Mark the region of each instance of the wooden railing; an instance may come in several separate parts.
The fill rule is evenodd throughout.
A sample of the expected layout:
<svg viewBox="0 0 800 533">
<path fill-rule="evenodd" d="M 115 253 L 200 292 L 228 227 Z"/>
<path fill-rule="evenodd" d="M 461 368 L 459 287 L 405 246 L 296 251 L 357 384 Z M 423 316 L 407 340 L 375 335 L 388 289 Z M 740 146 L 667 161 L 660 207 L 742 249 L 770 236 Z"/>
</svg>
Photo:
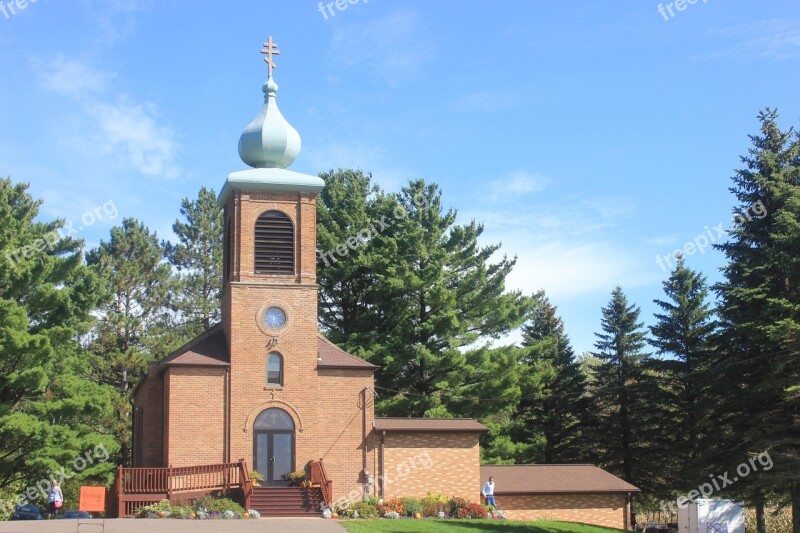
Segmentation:
<svg viewBox="0 0 800 533">
<path fill-rule="evenodd" d="M 333 496 L 332 481 L 327 478 L 322 459 L 316 461 L 312 461 L 309 463 L 310 477 L 311 484 L 318 484 L 321 488 L 323 499 L 328 507 L 333 506 Z"/>
<path fill-rule="evenodd" d="M 136 507 L 165 499 L 172 501 L 183 500 L 218 491 L 226 492 L 232 489 L 242 489 L 245 506 L 249 508 L 252 485 L 245 461 L 238 462 L 186 467 L 146 468 L 133 468 L 119 467 L 110 499 L 118 517 L 130 516 Z"/>
</svg>

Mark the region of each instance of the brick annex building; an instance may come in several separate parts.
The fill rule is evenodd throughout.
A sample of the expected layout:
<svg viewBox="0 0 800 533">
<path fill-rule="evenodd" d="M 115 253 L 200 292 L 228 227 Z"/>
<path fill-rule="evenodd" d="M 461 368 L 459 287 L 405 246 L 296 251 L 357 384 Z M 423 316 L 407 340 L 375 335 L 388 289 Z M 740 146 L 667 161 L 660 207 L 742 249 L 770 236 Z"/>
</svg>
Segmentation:
<svg viewBox="0 0 800 533">
<path fill-rule="evenodd" d="M 270 74 L 263 87 L 265 102 L 258 116 L 246 128 L 239 141 L 239 155 L 251 169 L 230 173 L 217 199 L 224 212 L 224 264 L 221 323 L 150 367 L 147 375 L 134 390 L 133 467 L 118 486 L 146 473 L 167 471 L 175 480 L 166 482 L 167 497 L 177 498 L 183 489 L 199 488 L 187 480 L 198 473 L 238 462 L 260 473 L 266 481 L 252 492 L 251 507 L 271 515 L 317 513 L 319 501 L 342 498 L 421 496 L 434 492 L 480 502 L 481 476 L 479 438 L 488 429 L 473 419 L 398 419 L 374 417 L 374 373 L 377 367 L 340 349 L 319 334 L 317 318 L 318 287 L 316 283 L 316 198 L 325 185 L 321 178 L 286 170 L 300 152 L 300 135 L 282 116 L 276 104 L 277 85 L 272 77 L 274 46 L 271 37 L 264 51 Z M 637 489 L 602 471 L 594 472 L 594 486 L 583 493 L 573 485 L 554 499 L 543 499 L 535 486 L 526 487 L 524 471 L 497 470 L 498 502 L 508 515 L 531 518 L 537 513 L 531 506 L 544 506 L 537 516 L 587 521 L 618 527 L 629 524 L 629 495 Z M 288 488 L 287 473 L 306 468 L 319 486 L 311 489 Z M 502 500 L 503 477 L 512 473 L 515 499 Z M 118 489 L 121 498 L 139 489 L 126 485 Z M 231 483 L 231 475 L 225 474 L 223 483 Z"/>
</svg>

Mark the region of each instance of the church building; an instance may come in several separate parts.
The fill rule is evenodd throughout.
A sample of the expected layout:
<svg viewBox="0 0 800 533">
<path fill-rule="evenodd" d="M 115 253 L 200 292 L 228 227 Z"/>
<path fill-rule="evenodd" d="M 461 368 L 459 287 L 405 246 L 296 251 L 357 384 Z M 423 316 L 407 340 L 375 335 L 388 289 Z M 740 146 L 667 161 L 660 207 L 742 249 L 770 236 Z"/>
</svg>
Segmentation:
<svg viewBox="0 0 800 533">
<path fill-rule="evenodd" d="M 219 488 L 240 487 L 246 504 L 267 516 L 320 515 L 320 503 L 329 504 L 339 499 L 419 497 L 435 493 L 479 503 L 482 477 L 495 476 L 498 481 L 498 503 L 510 518 L 556 518 L 593 522 L 619 527 L 630 525 L 630 495 L 638 489 L 601 470 L 587 465 L 549 470 L 546 482 L 538 481 L 544 471 L 511 466 L 481 471 L 479 437 L 489 429 L 473 419 L 375 418 L 374 374 L 379 368 L 342 350 L 319 333 L 317 315 L 316 201 L 325 184 L 321 178 L 288 170 L 302 148 L 299 134 L 281 115 L 276 102 L 278 86 L 273 78 L 274 56 L 279 53 L 271 37 L 263 50 L 268 68 L 263 107 L 239 138 L 238 152 L 248 169 L 229 173 L 217 201 L 224 211 L 224 257 L 221 323 L 152 365 L 133 393 L 133 467 L 120 467 L 112 497 L 119 516 L 129 516 L 137 506 L 164 498 L 181 501 Z M 305 469 L 314 485 L 306 488 L 289 487 L 288 473 Z M 251 491 L 247 471 L 256 470 L 265 481 Z"/>
<path fill-rule="evenodd" d="M 264 488 L 287 486 L 286 475 L 321 459 L 336 496 L 423 496 L 429 492 L 460 496 L 476 502 L 480 496 L 478 435 L 488 430 L 474 420 L 375 419 L 374 412 L 374 373 L 377 367 L 337 347 L 319 334 L 317 317 L 316 200 L 325 183 L 321 178 L 287 170 L 302 148 L 299 134 L 283 117 L 275 101 L 278 87 L 272 76 L 275 43 L 264 43 L 269 75 L 262 88 L 265 99 L 259 115 L 243 130 L 238 149 L 242 160 L 252 168 L 230 173 L 217 199 L 224 212 L 224 282 L 221 323 L 153 365 L 134 391 L 134 467 L 182 467 L 234 462 L 242 459 L 264 477 Z"/>
</svg>

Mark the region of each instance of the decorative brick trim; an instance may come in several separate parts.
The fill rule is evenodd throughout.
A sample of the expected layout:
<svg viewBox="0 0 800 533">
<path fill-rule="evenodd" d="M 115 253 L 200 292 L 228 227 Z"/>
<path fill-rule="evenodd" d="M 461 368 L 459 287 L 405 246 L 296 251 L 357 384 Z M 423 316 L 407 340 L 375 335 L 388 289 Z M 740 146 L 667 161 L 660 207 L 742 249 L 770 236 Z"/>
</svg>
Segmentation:
<svg viewBox="0 0 800 533">
<path fill-rule="evenodd" d="M 250 412 L 242 429 L 244 433 L 249 433 L 254 423 L 256 417 L 265 410 L 271 407 L 281 406 L 294 418 L 297 431 L 302 433 L 304 429 L 302 418 L 296 408 L 290 403 L 285 401 L 272 399 L 258 405 L 253 409 Z"/>
</svg>

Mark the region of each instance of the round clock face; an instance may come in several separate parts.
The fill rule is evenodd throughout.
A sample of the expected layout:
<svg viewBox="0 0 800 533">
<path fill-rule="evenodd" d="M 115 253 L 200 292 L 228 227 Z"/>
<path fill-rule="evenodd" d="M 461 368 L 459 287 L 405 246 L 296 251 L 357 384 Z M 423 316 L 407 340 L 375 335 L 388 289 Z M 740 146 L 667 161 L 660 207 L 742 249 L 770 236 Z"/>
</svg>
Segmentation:
<svg viewBox="0 0 800 533">
<path fill-rule="evenodd" d="M 278 329 L 282 327 L 286 324 L 287 317 L 285 312 L 281 308 L 277 307 L 269 307 L 264 314 L 264 322 L 266 326 L 272 329 Z"/>
</svg>

